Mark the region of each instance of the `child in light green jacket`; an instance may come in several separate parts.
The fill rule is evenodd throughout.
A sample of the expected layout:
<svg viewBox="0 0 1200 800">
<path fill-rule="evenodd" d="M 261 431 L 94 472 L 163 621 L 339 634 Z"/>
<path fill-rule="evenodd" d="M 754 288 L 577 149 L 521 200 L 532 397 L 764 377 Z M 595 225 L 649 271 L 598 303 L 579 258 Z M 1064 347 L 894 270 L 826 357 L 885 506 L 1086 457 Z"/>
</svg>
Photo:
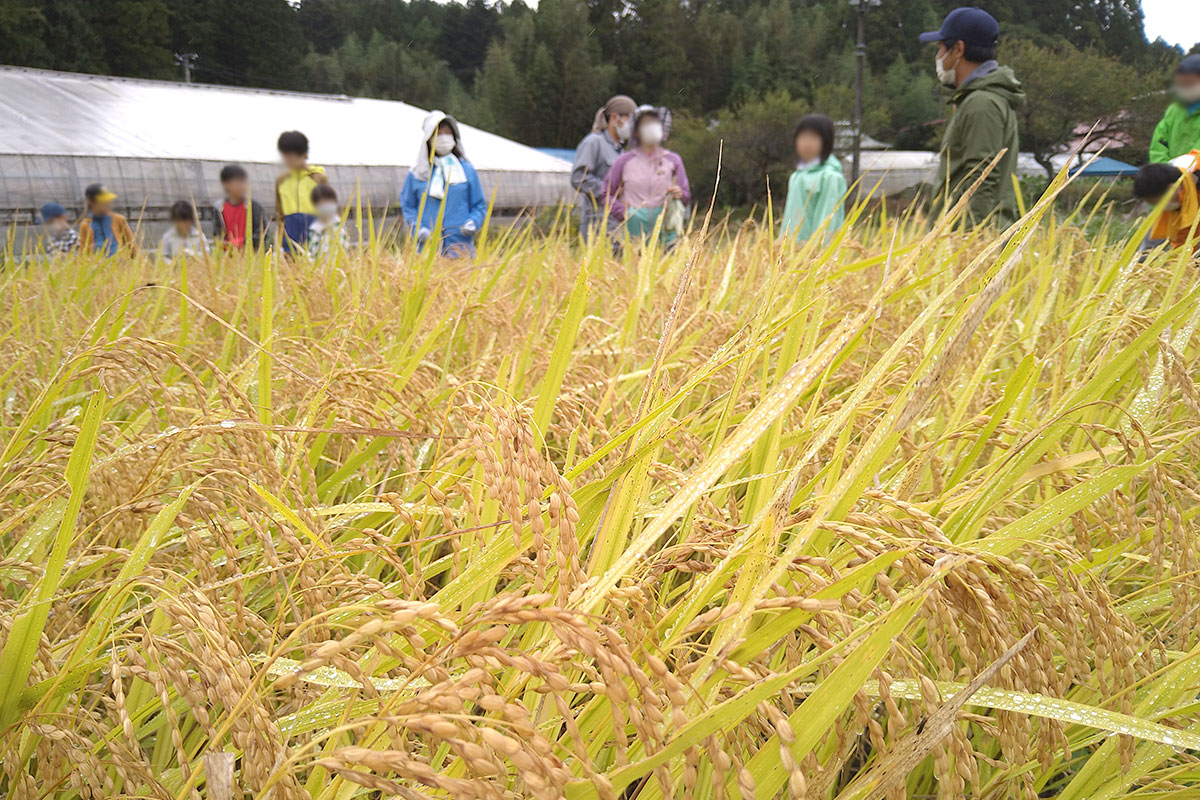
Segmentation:
<svg viewBox="0 0 1200 800">
<path fill-rule="evenodd" d="M 829 116 L 811 113 L 801 120 L 794 135 L 794 143 L 798 164 L 789 181 L 787 197 L 782 220 L 782 233 L 803 242 L 812 237 L 823 225 L 826 237 L 840 227 L 844 220 L 843 199 L 847 191 L 847 186 L 840 163 L 832 153 L 834 140 L 834 125 Z"/>
</svg>

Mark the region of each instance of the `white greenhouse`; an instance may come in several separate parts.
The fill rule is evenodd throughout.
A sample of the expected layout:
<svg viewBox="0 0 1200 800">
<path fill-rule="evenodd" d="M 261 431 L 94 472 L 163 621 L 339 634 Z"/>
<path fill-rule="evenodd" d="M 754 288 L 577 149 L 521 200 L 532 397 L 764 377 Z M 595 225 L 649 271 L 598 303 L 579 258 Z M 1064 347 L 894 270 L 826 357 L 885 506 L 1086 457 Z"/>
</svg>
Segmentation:
<svg viewBox="0 0 1200 800">
<path fill-rule="evenodd" d="M 194 200 L 203 213 L 220 197 L 219 170 L 227 163 L 241 163 L 249 172 L 253 196 L 273 211 L 274 181 L 279 171 L 276 141 L 280 131 L 301 130 L 310 138 L 310 162 L 324 166 L 343 203 L 352 204 L 356 194 L 374 210 L 393 209 L 419 143 L 425 110 L 401 102 L 267 90 L 85 75 L 0 65 L 0 226 L 31 221 L 36 210 L 47 201 L 61 202 L 76 217 L 82 210 L 84 186 L 101 181 L 118 194 L 117 209 L 134 220 L 165 219 L 167 208 L 180 199 Z M 463 124 L 463 145 L 499 215 L 508 216 L 572 200 L 568 163 L 504 138 Z"/>
</svg>

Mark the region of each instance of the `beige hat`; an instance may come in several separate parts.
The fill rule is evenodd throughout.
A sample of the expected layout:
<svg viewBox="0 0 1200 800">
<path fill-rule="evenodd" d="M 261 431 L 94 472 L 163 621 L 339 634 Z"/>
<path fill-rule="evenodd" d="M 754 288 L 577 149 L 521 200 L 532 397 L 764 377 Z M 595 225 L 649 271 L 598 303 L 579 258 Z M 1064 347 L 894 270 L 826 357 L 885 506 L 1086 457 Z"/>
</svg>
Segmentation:
<svg viewBox="0 0 1200 800">
<path fill-rule="evenodd" d="M 597 111 L 593 122 L 592 132 L 601 132 L 607 127 L 608 115 L 615 114 L 622 116 L 633 114 L 637 108 L 635 101 L 630 97 L 623 95 L 616 95 L 609 99 L 604 106 Z"/>
</svg>

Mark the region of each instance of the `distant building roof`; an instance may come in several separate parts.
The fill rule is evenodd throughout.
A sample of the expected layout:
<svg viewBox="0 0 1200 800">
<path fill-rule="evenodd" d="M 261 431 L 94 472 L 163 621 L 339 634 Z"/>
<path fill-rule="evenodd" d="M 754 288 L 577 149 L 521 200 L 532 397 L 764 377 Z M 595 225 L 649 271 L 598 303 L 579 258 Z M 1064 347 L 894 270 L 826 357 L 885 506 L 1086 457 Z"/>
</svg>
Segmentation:
<svg viewBox="0 0 1200 800">
<path fill-rule="evenodd" d="M 569 148 L 536 148 L 539 152 L 569 163 L 573 163 L 576 151 Z"/>
<path fill-rule="evenodd" d="M 854 128 L 852 122 L 844 120 L 835 122 L 835 142 L 834 149 L 839 152 L 851 153 L 854 143 Z M 861 138 L 861 150 L 885 150 L 890 149 L 891 145 L 887 144 L 868 135 L 864 132 Z"/>
<path fill-rule="evenodd" d="M 1084 163 L 1071 167 L 1070 175 L 1082 175 L 1086 177 L 1131 177 L 1137 174 L 1139 168 L 1130 164 L 1105 156 L 1100 156 L 1089 162 L 1087 155 L 1083 159 Z"/>
</svg>

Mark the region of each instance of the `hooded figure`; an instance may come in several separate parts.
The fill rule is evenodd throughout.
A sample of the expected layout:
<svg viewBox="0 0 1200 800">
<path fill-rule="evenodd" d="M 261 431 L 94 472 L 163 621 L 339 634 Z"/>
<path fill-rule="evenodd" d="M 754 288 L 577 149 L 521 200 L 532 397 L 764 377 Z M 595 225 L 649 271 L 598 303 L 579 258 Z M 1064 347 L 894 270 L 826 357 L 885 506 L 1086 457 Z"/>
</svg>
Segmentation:
<svg viewBox="0 0 1200 800">
<path fill-rule="evenodd" d="M 421 141 L 417 156 L 403 186 L 401 197 L 401 208 L 404 220 L 422 248 L 441 222 L 441 253 L 453 257 L 474 255 L 473 237 L 483 224 L 487 211 L 487 203 L 476 171 L 465 157 L 458 126 L 454 118 L 440 111 L 433 111 L 423 120 Z"/>
<path fill-rule="evenodd" d="M 844 223 L 843 199 L 848 189 L 839 160 L 833 153 L 835 138 L 834 121 L 824 114 L 809 114 L 801 120 L 794 133 L 793 141 L 798 163 L 789 180 L 787 196 L 781 222 L 782 233 L 804 242 L 823 229 L 826 239 Z"/>
<path fill-rule="evenodd" d="M 1200 54 L 1194 54 L 1182 59 L 1175 72 L 1175 98 L 1154 130 L 1149 151 L 1149 161 L 1154 162 L 1166 162 L 1200 148 Z"/>
</svg>

